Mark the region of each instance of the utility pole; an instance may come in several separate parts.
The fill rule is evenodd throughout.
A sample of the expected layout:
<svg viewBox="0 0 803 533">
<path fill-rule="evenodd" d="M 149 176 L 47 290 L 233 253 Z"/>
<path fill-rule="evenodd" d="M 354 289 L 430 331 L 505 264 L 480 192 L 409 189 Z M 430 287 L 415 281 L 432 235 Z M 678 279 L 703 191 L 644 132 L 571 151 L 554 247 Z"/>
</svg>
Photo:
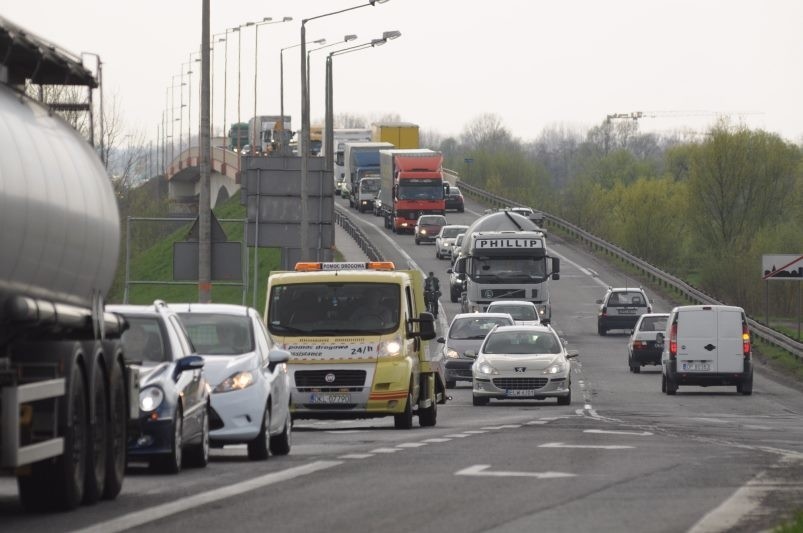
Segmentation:
<svg viewBox="0 0 803 533">
<path fill-rule="evenodd" d="M 202 0 L 201 77 L 200 120 L 199 142 L 200 160 L 200 185 L 198 210 L 199 250 L 198 286 L 200 303 L 208 303 L 212 301 L 211 266 L 211 182 L 210 97 L 210 0 Z"/>
</svg>

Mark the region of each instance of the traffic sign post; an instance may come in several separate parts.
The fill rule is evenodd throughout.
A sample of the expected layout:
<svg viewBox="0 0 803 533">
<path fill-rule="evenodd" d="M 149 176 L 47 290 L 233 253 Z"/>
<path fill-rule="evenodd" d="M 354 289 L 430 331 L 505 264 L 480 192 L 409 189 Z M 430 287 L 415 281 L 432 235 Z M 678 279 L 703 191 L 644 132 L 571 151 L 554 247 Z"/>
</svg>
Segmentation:
<svg viewBox="0 0 803 533">
<path fill-rule="evenodd" d="M 772 281 L 803 281 L 803 254 L 766 254 L 762 256 L 762 278 L 765 282 Z M 801 336 L 801 311 L 803 307 L 803 284 L 798 283 L 798 310 L 797 333 L 798 340 Z M 765 322 L 769 326 L 769 285 L 765 283 Z"/>
</svg>

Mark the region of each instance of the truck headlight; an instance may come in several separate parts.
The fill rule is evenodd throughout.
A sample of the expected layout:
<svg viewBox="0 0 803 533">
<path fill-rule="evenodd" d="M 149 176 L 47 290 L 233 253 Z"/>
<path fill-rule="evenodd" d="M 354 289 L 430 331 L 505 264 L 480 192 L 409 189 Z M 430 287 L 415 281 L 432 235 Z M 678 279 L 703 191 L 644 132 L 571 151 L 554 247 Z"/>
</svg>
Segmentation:
<svg viewBox="0 0 803 533">
<path fill-rule="evenodd" d="M 256 371 L 241 371 L 233 374 L 216 386 L 213 392 L 218 393 L 244 389 L 252 385 L 256 382 Z"/>
<path fill-rule="evenodd" d="M 139 399 L 139 407 L 142 412 L 150 412 L 155 410 L 160 406 L 164 399 L 164 394 L 160 387 L 151 386 L 144 389 L 140 392 Z"/>
<path fill-rule="evenodd" d="M 401 342 L 399 338 L 393 338 L 393 339 L 385 341 L 380 342 L 377 349 L 379 357 L 394 357 L 399 355 L 401 350 Z"/>
</svg>

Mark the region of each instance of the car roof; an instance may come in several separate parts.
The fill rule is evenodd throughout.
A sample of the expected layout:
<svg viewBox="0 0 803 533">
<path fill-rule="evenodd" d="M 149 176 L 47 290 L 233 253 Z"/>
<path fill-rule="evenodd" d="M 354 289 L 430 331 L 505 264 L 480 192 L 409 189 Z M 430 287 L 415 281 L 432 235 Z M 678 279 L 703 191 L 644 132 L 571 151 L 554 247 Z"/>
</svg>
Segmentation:
<svg viewBox="0 0 803 533">
<path fill-rule="evenodd" d="M 652 317 L 660 317 L 667 318 L 669 317 L 669 313 L 647 313 L 640 315 L 641 320 L 642 319 Z"/>
<path fill-rule="evenodd" d="M 512 318 L 509 313 L 483 312 L 479 312 L 477 313 L 460 313 L 455 315 L 452 320 L 453 322 L 459 318 L 508 318 L 512 320 Z"/>
<path fill-rule="evenodd" d="M 530 306 L 536 306 L 533 302 L 521 300 L 497 300 L 489 303 L 488 307 L 501 305 L 505 305 Z"/>
<path fill-rule="evenodd" d="M 643 288 L 639 287 L 610 287 L 609 286 L 608 291 L 613 292 L 645 292 Z"/>
<path fill-rule="evenodd" d="M 494 331 L 496 333 L 509 331 L 513 332 L 528 331 L 532 332 L 545 333 L 555 333 L 554 329 L 551 326 L 543 324 L 531 325 L 513 325 L 497 326 Z"/>
<path fill-rule="evenodd" d="M 168 305 L 170 309 L 180 313 L 194 313 L 223 314 L 237 316 L 247 315 L 250 310 L 256 312 L 253 308 L 245 306 L 233 304 L 201 303 L 172 303 Z"/>
</svg>

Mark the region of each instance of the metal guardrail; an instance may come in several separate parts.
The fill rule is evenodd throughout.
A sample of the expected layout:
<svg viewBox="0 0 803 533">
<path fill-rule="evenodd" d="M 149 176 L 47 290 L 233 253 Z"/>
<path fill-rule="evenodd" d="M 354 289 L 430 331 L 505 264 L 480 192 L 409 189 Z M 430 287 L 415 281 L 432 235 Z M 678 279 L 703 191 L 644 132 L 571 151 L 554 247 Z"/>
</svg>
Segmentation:
<svg viewBox="0 0 803 533">
<path fill-rule="evenodd" d="M 566 231 L 575 238 L 620 259 L 640 271 L 649 278 L 661 285 L 675 290 L 691 301 L 700 304 L 724 305 L 711 296 L 680 279 L 646 262 L 623 249 L 596 236 L 569 222 L 551 214 L 544 213 L 545 223 Z M 803 344 L 782 333 L 775 330 L 748 317 L 748 322 L 754 334 L 768 343 L 785 350 L 803 361 Z M 503 207 L 507 206 L 528 207 L 523 204 L 490 193 L 460 180 L 456 172 L 444 169 L 447 175 L 462 191 L 479 200 L 494 206 Z"/>
<path fill-rule="evenodd" d="M 335 210 L 335 221 L 349 234 L 368 257 L 373 261 L 383 261 L 384 259 L 381 253 L 370 241 L 363 231 L 338 207 Z"/>
</svg>

